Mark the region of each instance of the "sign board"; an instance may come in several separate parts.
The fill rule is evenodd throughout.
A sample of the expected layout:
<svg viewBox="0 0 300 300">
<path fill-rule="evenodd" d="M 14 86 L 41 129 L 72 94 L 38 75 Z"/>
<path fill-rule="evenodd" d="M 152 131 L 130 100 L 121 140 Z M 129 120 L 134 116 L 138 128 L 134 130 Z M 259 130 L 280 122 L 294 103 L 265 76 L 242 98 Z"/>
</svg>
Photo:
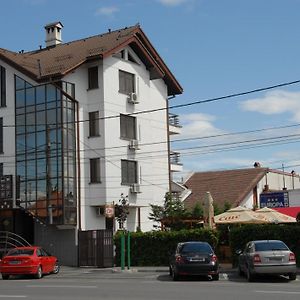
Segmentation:
<svg viewBox="0 0 300 300">
<path fill-rule="evenodd" d="M 284 191 L 283 192 L 279 192 L 269 193 L 260 194 L 260 208 L 266 207 L 271 208 L 289 207 L 289 199 L 288 192 Z"/>
<path fill-rule="evenodd" d="M 107 205 L 105 207 L 105 211 L 104 213 L 106 218 L 113 218 L 115 213 L 114 210 L 114 205 L 112 204 Z"/>
<path fill-rule="evenodd" d="M 0 199 L 4 200 L 12 199 L 13 197 L 13 176 L 11 175 L 3 175 L 5 176 L 0 176 Z"/>
</svg>

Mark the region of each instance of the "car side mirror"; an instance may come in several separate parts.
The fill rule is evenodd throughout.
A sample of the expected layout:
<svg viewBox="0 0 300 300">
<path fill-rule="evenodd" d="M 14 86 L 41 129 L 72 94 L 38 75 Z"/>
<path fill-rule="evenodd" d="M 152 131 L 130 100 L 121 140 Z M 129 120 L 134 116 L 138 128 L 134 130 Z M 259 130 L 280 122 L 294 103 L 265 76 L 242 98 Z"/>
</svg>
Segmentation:
<svg viewBox="0 0 300 300">
<path fill-rule="evenodd" d="M 239 255 L 241 255 L 243 251 L 239 249 L 237 251 L 236 249 L 236 254 Z"/>
</svg>

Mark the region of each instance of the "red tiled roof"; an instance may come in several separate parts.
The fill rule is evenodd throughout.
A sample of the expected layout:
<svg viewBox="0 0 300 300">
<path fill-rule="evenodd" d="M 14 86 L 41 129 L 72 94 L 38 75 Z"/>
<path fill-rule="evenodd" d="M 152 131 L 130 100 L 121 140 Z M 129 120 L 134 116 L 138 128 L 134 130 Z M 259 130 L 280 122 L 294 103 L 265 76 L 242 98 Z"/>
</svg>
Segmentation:
<svg viewBox="0 0 300 300">
<path fill-rule="evenodd" d="M 214 202 L 219 208 L 223 208 L 225 203 L 229 203 L 233 207 L 238 206 L 243 199 L 248 195 L 269 169 L 267 168 L 253 168 L 249 169 L 244 169 L 220 171 L 202 172 L 196 173 L 191 176 L 185 184 L 186 187 L 192 191 L 191 195 L 184 201 L 185 208 L 193 208 L 197 202 L 203 203 L 206 192 L 210 191 Z"/>
<path fill-rule="evenodd" d="M 111 55 L 119 51 L 129 44 L 139 56 L 150 72 L 151 79 L 163 78 L 168 86 L 168 95 L 182 94 L 182 88 L 174 76 L 170 71 L 143 32 L 139 25 L 134 26 L 78 40 L 63 44 L 60 44 L 54 47 L 50 47 L 35 51 L 22 53 L 18 53 L 0 48 L 0 58 L 35 80 L 41 82 L 49 80 L 49 78 L 62 77 L 84 63 L 91 60 L 98 59 L 102 59 Z"/>
</svg>

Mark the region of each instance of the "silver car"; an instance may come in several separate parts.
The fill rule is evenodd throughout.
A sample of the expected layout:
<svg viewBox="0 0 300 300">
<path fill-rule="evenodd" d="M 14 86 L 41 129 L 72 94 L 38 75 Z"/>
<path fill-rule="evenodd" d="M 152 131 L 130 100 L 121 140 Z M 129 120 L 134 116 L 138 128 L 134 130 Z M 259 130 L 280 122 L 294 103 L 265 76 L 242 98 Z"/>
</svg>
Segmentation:
<svg viewBox="0 0 300 300">
<path fill-rule="evenodd" d="M 295 255 L 288 247 L 285 243 L 279 240 L 257 240 L 248 242 L 244 250 L 245 251 L 238 251 L 239 256 L 238 267 L 239 275 L 246 275 L 248 281 L 253 281 L 256 275 L 266 274 L 275 275 L 282 275 L 289 276 L 289 280 L 295 280 L 297 272 L 296 265 L 296 260 Z"/>
</svg>

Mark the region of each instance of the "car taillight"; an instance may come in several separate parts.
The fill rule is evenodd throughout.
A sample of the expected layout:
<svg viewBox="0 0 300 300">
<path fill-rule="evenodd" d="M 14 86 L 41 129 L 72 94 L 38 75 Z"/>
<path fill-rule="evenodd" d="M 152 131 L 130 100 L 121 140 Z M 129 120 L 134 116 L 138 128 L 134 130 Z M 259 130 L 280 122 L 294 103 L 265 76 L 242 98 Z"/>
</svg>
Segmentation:
<svg viewBox="0 0 300 300">
<path fill-rule="evenodd" d="M 253 263 L 261 263 L 261 259 L 259 255 L 260 254 L 255 254 L 253 257 Z"/>
<path fill-rule="evenodd" d="M 181 258 L 183 257 L 179 255 L 177 256 L 176 257 L 176 263 L 180 264 L 184 262 L 183 258 Z"/>
<path fill-rule="evenodd" d="M 218 259 L 216 255 L 212 255 L 211 260 L 213 262 L 217 262 Z"/>
<path fill-rule="evenodd" d="M 295 255 L 292 251 L 289 256 L 289 261 L 291 262 L 295 262 L 296 260 Z"/>
</svg>

